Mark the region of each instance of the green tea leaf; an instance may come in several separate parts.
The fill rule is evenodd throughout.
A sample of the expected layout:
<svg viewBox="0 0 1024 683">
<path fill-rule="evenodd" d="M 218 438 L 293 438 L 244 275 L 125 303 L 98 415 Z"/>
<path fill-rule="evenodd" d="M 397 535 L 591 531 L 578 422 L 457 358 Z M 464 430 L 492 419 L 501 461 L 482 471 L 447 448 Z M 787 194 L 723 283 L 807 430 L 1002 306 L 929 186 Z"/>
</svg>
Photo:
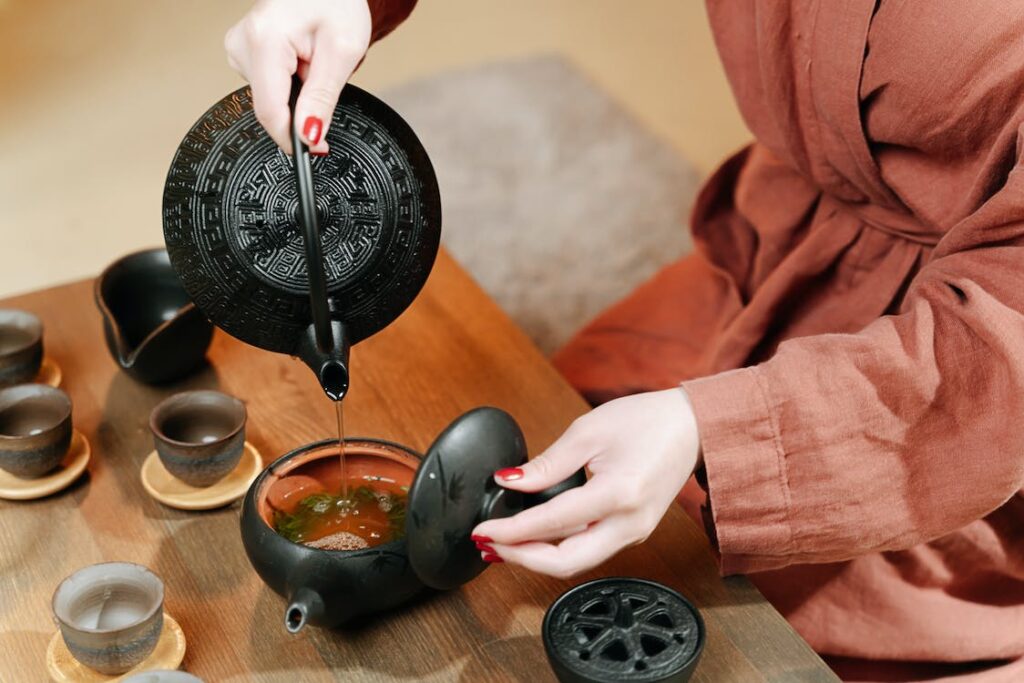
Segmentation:
<svg viewBox="0 0 1024 683">
<path fill-rule="evenodd" d="M 332 506 L 336 504 L 339 499 L 335 496 L 324 492 L 312 494 L 302 499 L 298 505 L 298 509 L 307 510 L 319 513 L 324 513 Z"/>
</svg>

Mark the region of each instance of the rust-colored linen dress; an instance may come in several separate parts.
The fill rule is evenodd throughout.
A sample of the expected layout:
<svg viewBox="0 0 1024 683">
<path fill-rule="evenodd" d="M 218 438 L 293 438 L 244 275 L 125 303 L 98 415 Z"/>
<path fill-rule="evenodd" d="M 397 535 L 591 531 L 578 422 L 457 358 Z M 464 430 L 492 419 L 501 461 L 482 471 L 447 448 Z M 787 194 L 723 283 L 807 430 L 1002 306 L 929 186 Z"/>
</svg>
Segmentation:
<svg viewBox="0 0 1024 683">
<path fill-rule="evenodd" d="M 845 679 L 877 681 L 1024 681 L 1024 261 L 1024 170 L 1019 166 L 1024 137 L 1024 2 L 1016 0 L 708 0 L 716 41 L 741 110 L 758 141 L 724 163 L 706 185 L 691 217 L 697 252 L 674 264 L 588 326 L 555 357 L 558 367 L 592 402 L 683 383 L 698 415 L 711 509 L 706 518 L 725 573 L 748 573 L 763 592 Z M 370 0 L 375 39 L 385 35 L 411 11 L 415 0 Z"/>
<path fill-rule="evenodd" d="M 747 573 L 801 634 L 847 680 L 1024 681 L 1024 257 L 1024 169 L 1020 168 L 1024 114 L 1024 2 L 1005 0 L 710 0 L 708 8 L 717 44 L 742 113 L 758 141 L 724 163 L 703 189 L 691 218 L 696 249 L 590 324 L 556 356 L 556 365 L 592 401 L 682 384 L 694 405 L 701 436 L 710 511 L 707 522 L 726 574 Z"/>
</svg>

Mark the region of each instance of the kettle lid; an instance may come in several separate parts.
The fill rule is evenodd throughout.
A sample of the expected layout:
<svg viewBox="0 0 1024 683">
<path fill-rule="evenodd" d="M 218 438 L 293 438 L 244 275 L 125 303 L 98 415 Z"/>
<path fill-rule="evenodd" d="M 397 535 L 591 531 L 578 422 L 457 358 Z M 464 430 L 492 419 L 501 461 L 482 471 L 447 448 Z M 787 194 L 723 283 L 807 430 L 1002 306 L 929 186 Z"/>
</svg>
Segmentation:
<svg viewBox="0 0 1024 683">
<path fill-rule="evenodd" d="M 471 530 L 486 517 L 501 516 L 501 511 L 487 508 L 503 498 L 493 478 L 495 470 L 521 465 L 528 459 L 524 436 L 515 420 L 505 411 L 491 407 L 480 407 L 465 413 L 449 425 L 431 445 L 418 469 L 407 497 L 406 540 L 410 565 L 423 583 L 437 589 L 452 589 L 476 577 L 487 567 L 470 536 Z"/>
<path fill-rule="evenodd" d="M 242 341 L 273 351 L 293 354 L 312 319 L 304 245 L 298 219 L 298 194 L 290 157 L 280 150 L 255 118 L 250 90 L 247 86 L 223 98 L 200 118 L 182 140 L 169 169 L 163 196 L 163 228 L 170 260 L 190 298 L 210 321 Z M 326 137 L 331 153 L 313 160 L 316 204 L 331 316 L 344 324 L 350 343 L 356 343 L 388 325 L 411 303 L 425 282 L 438 252 L 441 224 L 440 198 L 434 171 L 421 142 L 399 115 L 380 100 L 350 83 L 343 90 Z"/>
</svg>

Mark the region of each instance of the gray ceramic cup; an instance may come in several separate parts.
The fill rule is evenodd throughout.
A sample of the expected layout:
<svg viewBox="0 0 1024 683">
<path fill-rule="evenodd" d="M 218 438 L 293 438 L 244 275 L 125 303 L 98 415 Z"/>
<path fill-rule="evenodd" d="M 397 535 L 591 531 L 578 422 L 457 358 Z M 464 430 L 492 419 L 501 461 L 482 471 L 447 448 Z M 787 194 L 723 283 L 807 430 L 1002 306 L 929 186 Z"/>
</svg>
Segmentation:
<svg viewBox="0 0 1024 683">
<path fill-rule="evenodd" d="M 244 404 L 236 398 L 213 390 L 198 390 L 175 394 L 158 404 L 151 413 L 150 424 L 157 452 L 164 466 L 173 476 L 190 485 L 200 487 L 212 485 L 227 475 L 238 465 L 244 448 L 245 436 L 246 410 Z"/>
<path fill-rule="evenodd" d="M 52 598 L 52 610 L 69 651 L 82 664 L 104 674 L 121 674 L 145 660 L 155 648 L 163 627 L 164 586 L 160 578 L 143 566 L 126 562 L 111 562 L 92 565 L 79 570 L 60 583 Z"/>
<path fill-rule="evenodd" d="M 31 478 L 42 476 L 59 465 L 69 450 L 72 434 L 72 406 L 70 398 L 64 391 L 43 384 L 22 384 L 0 390 L 0 467 L 18 477 Z"/>
<path fill-rule="evenodd" d="M 0 388 L 31 381 L 38 375 L 43 355 L 43 327 L 39 318 L 29 312 L 13 309 L 0 309 Z"/>
<path fill-rule="evenodd" d="M 164 670 L 153 670 L 144 672 L 137 673 L 124 678 L 123 683 L 203 683 L 202 679 L 188 673 L 182 671 Z"/>
</svg>

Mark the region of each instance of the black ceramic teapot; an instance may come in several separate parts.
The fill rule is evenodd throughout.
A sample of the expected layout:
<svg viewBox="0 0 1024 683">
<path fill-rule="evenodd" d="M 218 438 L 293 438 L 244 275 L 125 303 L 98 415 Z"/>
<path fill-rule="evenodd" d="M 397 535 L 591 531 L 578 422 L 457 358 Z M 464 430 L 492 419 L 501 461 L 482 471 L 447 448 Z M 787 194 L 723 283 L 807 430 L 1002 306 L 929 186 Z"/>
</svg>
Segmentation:
<svg viewBox="0 0 1024 683">
<path fill-rule="evenodd" d="M 524 494 L 499 487 L 492 476 L 497 469 L 522 465 L 527 459 L 525 439 L 514 419 L 500 408 L 482 407 L 467 412 L 449 425 L 437 438 L 422 458 L 410 449 L 388 442 L 369 439 L 346 440 L 346 464 L 349 476 L 382 475 L 409 484 L 403 537 L 378 546 L 353 550 L 324 550 L 288 540 L 273 529 L 273 497 L 289 495 L 274 489 L 305 477 L 321 479 L 325 468 L 339 471 L 336 440 L 323 441 L 303 446 L 279 458 L 257 477 L 244 498 L 240 522 L 243 545 L 256 571 L 273 590 L 286 598 L 285 627 L 295 633 L 309 623 L 330 627 L 403 604 L 426 586 L 442 590 L 457 588 L 476 577 L 487 567 L 469 534 L 483 520 L 509 516 L 587 482 L 584 470 L 540 493 Z"/>
<path fill-rule="evenodd" d="M 264 349 L 300 357 L 314 371 L 327 395 L 339 401 L 348 389 L 348 348 L 390 324 L 415 298 L 428 276 L 438 251 L 441 223 L 440 199 L 434 171 L 422 145 L 407 124 L 383 102 L 353 85 L 345 86 L 326 137 L 331 154 L 313 160 L 292 125 L 293 158 L 281 151 L 255 118 L 250 89 L 242 88 L 219 101 L 194 124 L 179 146 L 168 173 L 163 200 L 164 237 L 171 262 L 190 298 L 209 320 L 238 339 Z M 299 90 L 293 86 L 292 107 Z"/>
</svg>

